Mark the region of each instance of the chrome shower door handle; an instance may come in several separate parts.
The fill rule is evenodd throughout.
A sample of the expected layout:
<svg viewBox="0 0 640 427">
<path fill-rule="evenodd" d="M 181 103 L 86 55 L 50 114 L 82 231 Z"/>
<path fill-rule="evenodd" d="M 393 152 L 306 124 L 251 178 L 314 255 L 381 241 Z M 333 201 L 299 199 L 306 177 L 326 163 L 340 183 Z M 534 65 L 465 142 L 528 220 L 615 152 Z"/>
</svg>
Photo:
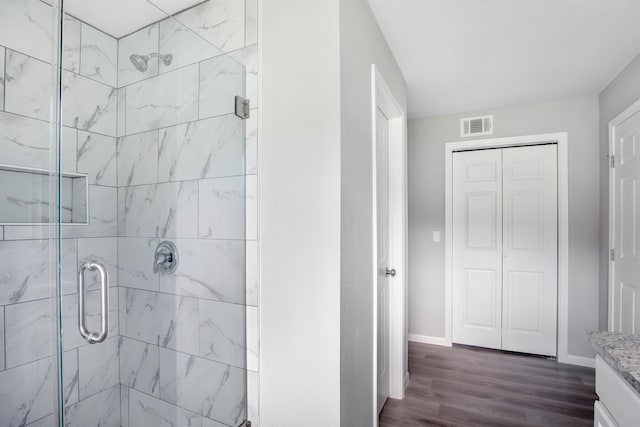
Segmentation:
<svg viewBox="0 0 640 427">
<path fill-rule="evenodd" d="M 90 261 L 83 264 L 80 268 L 78 274 L 78 322 L 80 335 L 91 344 L 101 343 L 107 338 L 109 325 L 108 323 L 109 307 L 109 280 L 107 271 L 103 265 L 94 261 Z M 92 271 L 98 271 L 100 278 L 101 316 L 101 328 L 99 332 L 90 332 L 87 327 L 86 320 L 86 304 L 85 297 L 86 297 L 84 276 L 85 270 Z"/>
</svg>

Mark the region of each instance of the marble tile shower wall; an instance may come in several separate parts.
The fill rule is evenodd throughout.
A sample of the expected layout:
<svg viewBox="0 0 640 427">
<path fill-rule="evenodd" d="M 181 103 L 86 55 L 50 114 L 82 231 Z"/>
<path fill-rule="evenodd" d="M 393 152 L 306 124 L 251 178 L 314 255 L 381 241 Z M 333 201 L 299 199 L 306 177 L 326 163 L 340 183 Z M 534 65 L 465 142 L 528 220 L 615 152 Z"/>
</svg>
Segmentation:
<svg viewBox="0 0 640 427">
<path fill-rule="evenodd" d="M 256 421 L 257 319 L 257 111 L 246 124 L 234 116 L 234 96 L 243 93 L 257 106 L 257 1 L 218 0 L 205 3 L 119 39 L 117 174 L 119 206 L 118 221 L 118 249 L 120 313 L 120 381 L 122 385 L 122 425 L 169 425 L 167 419 L 180 425 L 237 426 L 246 416 L 245 380 L 248 374 L 253 394 L 249 397 L 251 421 Z M 154 275 L 151 262 L 156 245 L 166 239 L 177 243 L 181 264 L 173 275 Z M 146 71 L 136 70 L 128 56 L 157 51 L 174 56 L 170 65 L 152 59 Z M 245 326 L 251 326 L 249 358 L 246 354 Z M 245 125 L 247 136 L 246 158 L 244 150 Z M 184 29 L 195 28 L 198 34 Z"/>
<path fill-rule="evenodd" d="M 100 419 L 101 425 L 115 426 L 120 424 L 119 329 L 117 275 L 117 172 L 116 167 L 117 105 L 117 40 L 70 16 L 64 18 L 64 87 L 61 167 L 64 172 L 88 173 L 90 225 L 63 225 L 61 242 L 63 325 L 65 329 L 64 350 L 64 399 L 69 426 L 90 426 L 93 419 Z M 48 229 L 37 226 L 0 226 L 0 379 L 0 426 L 54 426 L 54 392 L 57 382 L 51 356 L 53 334 Z M 53 8 L 38 0 L 4 0 L 0 5 L 0 163 L 31 168 L 50 169 L 49 126 L 52 69 L 51 65 Z M 76 289 L 76 267 L 87 259 L 98 259 L 106 266 L 112 279 L 110 292 L 111 306 L 110 338 L 101 347 L 85 344 L 76 331 L 78 304 Z M 89 327 L 97 329 L 99 324 L 98 283 L 90 281 L 88 296 Z"/>
<path fill-rule="evenodd" d="M 258 425 L 258 360 L 257 123 L 257 0 L 214 0 L 118 40 L 70 16 L 65 16 L 63 128 L 61 162 L 63 171 L 89 174 L 89 226 L 67 225 L 62 227 L 63 323 L 70 331 L 64 341 L 64 390 L 68 425 L 88 426 L 182 425 L 212 426 L 235 425 L 242 414 L 244 375 L 249 375 L 249 418 Z M 0 425 L 52 425 L 54 374 L 51 358 L 48 242 L 46 229 L 36 226 L 0 226 Z M 49 75 L 52 37 L 48 31 L 52 10 L 40 0 L 7 0 L 0 3 L 0 163 L 47 169 L 49 165 L 49 87 L 42 76 Z M 90 258 L 97 258 L 108 267 L 111 279 L 111 311 L 110 338 L 100 346 L 85 345 L 75 331 L 77 319 L 76 266 Z M 156 243 L 162 239 L 175 240 L 182 256 L 180 270 L 173 276 L 156 276 L 150 267 Z M 252 103 L 252 117 L 246 123 L 246 157 L 242 159 L 242 124 L 232 115 L 233 97 L 242 90 L 238 64 L 229 57 L 246 66 L 246 94 Z M 175 55 L 170 67 L 151 60 L 145 73 L 135 70 L 128 60 L 129 54 L 155 52 L 159 51 Z M 98 328 L 97 283 L 89 284 L 89 323 Z M 198 37 L 186 31 L 180 22 L 199 29 Z M 244 342 L 245 320 L 249 342 Z"/>
</svg>

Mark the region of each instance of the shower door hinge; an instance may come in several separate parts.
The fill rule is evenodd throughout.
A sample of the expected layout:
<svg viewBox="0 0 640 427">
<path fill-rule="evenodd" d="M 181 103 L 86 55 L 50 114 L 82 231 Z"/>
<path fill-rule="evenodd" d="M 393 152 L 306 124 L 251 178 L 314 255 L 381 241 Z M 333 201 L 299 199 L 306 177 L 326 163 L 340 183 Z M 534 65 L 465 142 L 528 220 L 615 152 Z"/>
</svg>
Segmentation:
<svg viewBox="0 0 640 427">
<path fill-rule="evenodd" d="M 250 118 L 250 100 L 244 98 L 240 96 L 235 96 L 235 115 L 244 120 Z"/>
<path fill-rule="evenodd" d="M 251 421 L 245 420 L 244 419 L 243 423 L 238 426 L 239 427 L 251 427 Z"/>
</svg>

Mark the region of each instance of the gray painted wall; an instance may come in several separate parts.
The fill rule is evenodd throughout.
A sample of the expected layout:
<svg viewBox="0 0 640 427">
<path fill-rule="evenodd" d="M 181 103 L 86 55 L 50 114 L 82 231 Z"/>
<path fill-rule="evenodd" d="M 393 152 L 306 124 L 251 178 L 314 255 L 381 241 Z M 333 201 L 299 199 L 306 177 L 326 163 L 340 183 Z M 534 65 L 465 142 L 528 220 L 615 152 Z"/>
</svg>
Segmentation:
<svg viewBox="0 0 640 427">
<path fill-rule="evenodd" d="M 608 268 L 609 264 L 608 245 L 609 238 L 608 227 L 609 214 L 608 210 L 609 184 L 609 167 L 606 158 L 609 152 L 608 127 L 609 122 L 629 106 L 640 98 L 640 54 L 602 91 L 599 97 L 600 129 L 600 152 L 601 156 L 600 171 L 600 239 L 601 243 L 600 258 L 600 311 L 599 326 L 602 330 L 607 328 L 608 299 Z"/>
<path fill-rule="evenodd" d="M 401 72 L 365 0 L 340 0 L 341 117 L 341 360 L 341 426 L 370 427 L 373 422 L 372 377 L 374 352 L 372 336 L 373 332 L 372 253 L 372 171 L 371 64 L 376 64 L 399 102 L 406 108 L 406 86 Z"/>
<path fill-rule="evenodd" d="M 463 140 L 459 135 L 459 118 L 487 114 L 494 114 L 495 133 L 490 138 L 558 132 L 569 132 L 569 354 L 593 358 L 594 352 L 584 337 L 584 330 L 598 328 L 599 260 L 599 187 L 598 96 L 591 96 L 553 102 L 517 106 L 457 115 L 409 120 L 409 334 L 437 337 L 444 337 L 444 143 Z M 441 231 L 442 239 L 439 244 L 432 241 L 432 231 Z"/>
<path fill-rule="evenodd" d="M 322 427 L 340 425 L 340 75 L 339 52 L 339 0 L 273 0 L 262 2 L 262 75 L 260 156 L 260 219 L 259 234 L 261 261 L 260 327 L 261 331 L 260 384 L 261 426 L 266 427 L 299 426 Z"/>
</svg>

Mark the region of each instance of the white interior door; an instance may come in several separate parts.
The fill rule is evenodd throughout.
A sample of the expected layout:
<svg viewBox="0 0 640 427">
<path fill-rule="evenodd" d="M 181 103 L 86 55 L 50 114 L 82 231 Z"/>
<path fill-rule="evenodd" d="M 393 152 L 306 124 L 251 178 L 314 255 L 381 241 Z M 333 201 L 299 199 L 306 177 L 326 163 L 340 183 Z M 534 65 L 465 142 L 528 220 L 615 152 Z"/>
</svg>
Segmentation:
<svg viewBox="0 0 640 427">
<path fill-rule="evenodd" d="M 502 251 L 502 151 L 498 149 L 454 153 L 453 158 L 453 341 L 457 343 L 499 349 L 501 348 Z"/>
<path fill-rule="evenodd" d="M 502 149 L 503 163 L 503 257 L 502 350 L 556 356 L 557 317 L 557 237 L 558 226 L 557 205 L 557 145 L 541 145 L 539 146 L 508 148 Z"/>
<path fill-rule="evenodd" d="M 640 296 L 638 292 L 640 283 L 640 261 L 638 257 L 638 228 L 639 196 L 640 186 L 638 182 L 640 171 L 640 163 L 637 156 L 638 146 L 638 136 L 640 132 L 640 113 L 636 113 L 617 127 L 615 132 L 614 151 L 616 163 L 613 173 L 614 193 L 614 218 L 615 228 L 614 232 L 615 256 L 613 268 L 612 292 L 613 326 L 614 331 L 634 334 L 640 332 Z"/>
<path fill-rule="evenodd" d="M 385 273 L 389 265 L 389 149 L 388 118 L 377 108 L 376 163 L 377 197 L 377 286 L 378 311 L 377 315 L 378 347 L 377 351 L 378 413 L 380 412 L 389 396 L 389 348 L 390 344 L 389 323 L 389 279 Z"/>
</svg>

